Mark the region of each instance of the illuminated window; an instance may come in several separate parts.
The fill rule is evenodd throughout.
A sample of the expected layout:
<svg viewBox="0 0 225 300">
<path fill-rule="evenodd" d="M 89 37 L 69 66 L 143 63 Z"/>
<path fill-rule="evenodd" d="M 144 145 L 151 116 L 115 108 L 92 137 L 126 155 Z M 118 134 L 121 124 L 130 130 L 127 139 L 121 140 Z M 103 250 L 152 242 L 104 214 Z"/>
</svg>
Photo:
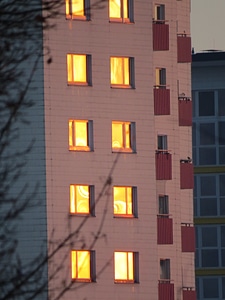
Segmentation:
<svg viewBox="0 0 225 300">
<path fill-rule="evenodd" d="M 135 152 L 135 123 L 131 122 L 123 122 L 113 121 L 112 124 L 112 146 L 113 152 L 121 151 L 124 152 Z"/>
<path fill-rule="evenodd" d="M 123 22 L 133 22 L 133 0 L 109 0 L 109 13 L 110 21 Z"/>
<path fill-rule="evenodd" d="M 87 85 L 91 85 L 91 57 L 90 55 L 76 54 L 67 54 L 67 76 L 68 84 Z"/>
<path fill-rule="evenodd" d="M 164 68 L 156 68 L 156 88 L 166 88 L 166 69 Z"/>
<path fill-rule="evenodd" d="M 165 281 L 170 281 L 170 259 L 161 259 L 160 262 L 160 280 Z"/>
<path fill-rule="evenodd" d="M 80 250 L 72 250 L 71 253 L 71 267 L 72 279 L 76 280 L 77 281 L 83 281 L 88 282 L 95 281 L 95 255 L 94 251 Z"/>
<path fill-rule="evenodd" d="M 114 209 L 114 215 L 119 216 L 127 216 L 136 217 L 137 215 L 137 206 L 136 187 L 124 187 L 114 186 L 113 189 Z"/>
<path fill-rule="evenodd" d="M 169 149 L 167 147 L 167 135 L 158 135 L 158 150 L 162 150 L 161 151 Z"/>
<path fill-rule="evenodd" d="M 157 23 L 165 23 L 165 5 L 160 4 L 156 4 L 155 6 L 154 15 L 154 21 Z"/>
<path fill-rule="evenodd" d="M 66 0 L 66 18 L 69 19 L 82 19 L 86 20 L 89 19 L 89 13 L 90 5 L 89 0 Z"/>
<path fill-rule="evenodd" d="M 89 120 L 90 121 L 84 120 L 69 120 L 69 150 L 82 151 L 92 151 L 93 149 L 93 138 L 92 140 L 93 134 L 93 122 Z"/>
<path fill-rule="evenodd" d="M 70 185 L 70 213 L 77 214 L 89 214 L 94 215 L 94 186 L 82 185 Z"/>
<path fill-rule="evenodd" d="M 125 57 L 111 57 L 110 60 L 111 80 L 111 87 L 130 88 L 134 88 L 134 60 L 133 58 Z"/>
<path fill-rule="evenodd" d="M 117 283 L 137 283 L 138 281 L 138 253 L 136 252 L 114 252 L 114 281 Z"/>
</svg>

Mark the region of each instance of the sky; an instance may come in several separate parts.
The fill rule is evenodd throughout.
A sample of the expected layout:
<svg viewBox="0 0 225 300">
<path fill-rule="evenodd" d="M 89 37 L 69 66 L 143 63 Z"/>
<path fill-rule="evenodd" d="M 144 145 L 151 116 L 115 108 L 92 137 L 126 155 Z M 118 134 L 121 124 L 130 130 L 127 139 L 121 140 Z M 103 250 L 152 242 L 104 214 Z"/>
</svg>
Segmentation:
<svg viewBox="0 0 225 300">
<path fill-rule="evenodd" d="M 195 52 L 201 52 L 204 50 L 221 50 L 225 51 L 225 0 L 191 0 L 191 28 L 192 46 Z"/>
</svg>

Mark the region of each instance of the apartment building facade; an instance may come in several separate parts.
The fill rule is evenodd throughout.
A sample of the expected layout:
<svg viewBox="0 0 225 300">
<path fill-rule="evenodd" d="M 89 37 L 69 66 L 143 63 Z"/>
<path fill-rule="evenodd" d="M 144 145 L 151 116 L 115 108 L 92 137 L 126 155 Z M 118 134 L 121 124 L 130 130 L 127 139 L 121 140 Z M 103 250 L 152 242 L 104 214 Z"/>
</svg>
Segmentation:
<svg viewBox="0 0 225 300">
<path fill-rule="evenodd" d="M 225 141 L 225 86 L 224 82 L 225 68 L 225 53 L 218 51 L 205 51 L 207 52 L 197 53 L 192 55 L 193 62 L 192 67 L 193 121 L 193 156 L 195 168 L 194 209 L 196 233 L 196 281 L 198 293 L 198 299 L 225 299 L 225 263 L 224 259 L 225 235 L 224 203 L 225 199 Z"/>
<path fill-rule="evenodd" d="M 194 269 L 195 243 L 193 221 L 193 174 L 191 133 L 192 123 L 190 11 L 190 0 L 165 0 L 158 2 L 146 0 L 112 0 L 99 2 L 94 0 L 66 0 L 60 17 L 55 20 L 57 26 L 45 33 L 43 48 L 51 50 L 52 64 L 43 63 L 43 81 L 39 81 L 44 93 L 32 109 L 34 121 L 29 129 L 37 136 L 38 146 L 35 150 L 35 158 L 39 153 L 43 156 L 37 165 L 31 152 L 28 164 L 33 171 L 34 163 L 39 174 L 46 211 L 31 216 L 30 225 L 35 218 L 37 224 L 31 232 L 26 231 L 28 243 L 40 241 L 39 228 L 47 235 L 49 253 L 55 253 L 48 262 L 49 298 L 55 298 L 63 291 L 63 299 L 127 299 L 196 300 Z M 38 104 L 38 114 L 33 113 Z M 31 180 L 36 176 L 31 171 Z"/>
</svg>

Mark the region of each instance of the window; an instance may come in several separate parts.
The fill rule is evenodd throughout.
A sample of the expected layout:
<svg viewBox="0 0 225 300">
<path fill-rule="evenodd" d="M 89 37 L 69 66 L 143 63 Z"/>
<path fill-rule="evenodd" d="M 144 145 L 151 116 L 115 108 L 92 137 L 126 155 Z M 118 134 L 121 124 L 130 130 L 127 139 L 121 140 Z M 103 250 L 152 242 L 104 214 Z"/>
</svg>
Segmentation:
<svg viewBox="0 0 225 300">
<path fill-rule="evenodd" d="M 196 268 L 225 268 L 225 226 L 221 225 L 197 225 L 196 228 L 196 234 L 198 238 L 196 248 L 197 248 L 196 257 Z"/>
<path fill-rule="evenodd" d="M 158 150 L 162 151 L 165 150 L 167 151 L 168 147 L 167 149 L 167 135 L 158 135 Z"/>
<path fill-rule="evenodd" d="M 159 215 L 168 215 L 169 213 L 169 199 L 168 195 L 159 195 L 158 201 L 159 205 Z"/>
<path fill-rule="evenodd" d="M 156 83 L 155 87 L 158 88 L 166 88 L 166 69 L 164 68 L 156 68 Z"/>
<path fill-rule="evenodd" d="M 221 216 L 225 216 L 225 175 L 218 173 L 219 174 L 202 175 L 198 174 L 195 175 L 194 202 L 194 213 L 196 217 L 206 217 Z"/>
<path fill-rule="evenodd" d="M 135 123 L 131 122 L 125 122 L 113 121 L 112 124 L 112 146 L 113 152 L 121 152 L 119 151 L 126 152 L 135 152 Z"/>
<path fill-rule="evenodd" d="M 92 151 L 93 149 L 93 122 L 89 120 L 69 120 L 69 150 L 82 151 Z"/>
<path fill-rule="evenodd" d="M 125 57 L 111 57 L 110 60 L 111 80 L 111 87 L 130 88 L 134 88 L 134 60 L 133 58 Z"/>
<path fill-rule="evenodd" d="M 109 0 L 109 13 L 110 21 L 123 22 L 133 22 L 133 0 Z"/>
<path fill-rule="evenodd" d="M 91 57 L 90 55 L 76 54 L 67 54 L 67 76 L 68 84 L 87 85 L 91 85 Z"/>
<path fill-rule="evenodd" d="M 114 279 L 116 283 L 137 283 L 138 281 L 138 253 L 136 252 L 114 252 Z"/>
<path fill-rule="evenodd" d="M 208 300 L 212 299 L 214 300 L 218 300 L 225 299 L 225 277 L 223 276 L 217 276 L 213 275 L 215 276 L 198 276 L 196 282 L 197 289 L 198 295 L 197 299 Z"/>
<path fill-rule="evenodd" d="M 71 253 L 71 259 L 72 279 L 73 279 L 77 281 L 81 281 L 88 282 L 95 281 L 95 253 L 94 251 L 80 250 L 72 250 Z"/>
<path fill-rule="evenodd" d="M 160 4 L 156 4 L 154 10 L 155 8 L 154 13 L 154 21 L 157 23 L 165 23 L 165 5 Z"/>
<path fill-rule="evenodd" d="M 160 262 L 160 281 L 169 281 L 170 279 L 170 259 L 161 259 Z"/>
<path fill-rule="evenodd" d="M 94 186 L 82 185 L 70 185 L 70 213 L 75 214 L 89 214 L 94 215 Z"/>
<path fill-rule="evenodd" d="M 89 19 L 89 15 L 88 10 L 90 9 L 90 5 L 89 0 L 66 0 L 66 18 L 69 19 L 78 19 L 85 20 Z"/>
<path fill-rule="evenodd" d="M 114 214 L 115 216 L 132 217 L 137 217 L 137 210 L 136 187 L 124 187 L 114 186 L 113 189 L 114 209 Z"/>
</svg>

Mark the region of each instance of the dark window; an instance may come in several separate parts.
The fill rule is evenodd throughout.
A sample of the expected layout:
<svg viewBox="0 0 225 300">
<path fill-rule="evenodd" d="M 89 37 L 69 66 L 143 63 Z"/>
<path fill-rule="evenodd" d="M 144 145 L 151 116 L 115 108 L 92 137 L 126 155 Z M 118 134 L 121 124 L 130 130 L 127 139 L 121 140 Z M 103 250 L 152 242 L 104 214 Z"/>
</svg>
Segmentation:
<svg viewBox="0 0 225 300">
<path fill-rule="evenodd" d="M 159 214 L 168 215 L 169 213 L 169 203 L 168 196 L 166 195 L 160 195 L 159 198 Z"/>
<path fill-rule="evenodd" d="M 217 278 L 204 278 L 203 281 L 203 294 L 204 298 L 208 299 L 211 298 L 217 298 L 219 297 L 219 293 L 218 280 Z"/>
<path fill-rule="evenodd" d="M 201 180 L 201 195 L 204 196 L 211 196 L 216 195 L 216 177 L 214 176 L 202 176 L 200 180 Z"/>
<path fill-rule="evenodd" d="M 199 165 L 215 165 L 216 163 L 216 148 L 210 148 L 206 147 L 208 148 L 199 148 Z"/>
<path fill-rule="evenodd" d="M 158 135 L 158 150 L 167 150 L 167 135 Z"/>
<path fill-rule="evenodd" d="M 212 91 L 209 91 L 205 92 L 199 92 L 199 116 L 213 116 L 215 115 L 214 100 L 214 92 Z"/>
<path fill-rule="evenodd" d="M 214 145 L 215 143 L 215 124 L 213 123 L 203 123 L 199 125 L 200 135 L 200 145 Z"/>
<path fill-rule="evenodd" d="M 221 116 L 225 116 L 225 91 L 224 89 L 222 90 L 218 90 L 218 115 Z"/>
<path fill-rule="evenodd" d="M 219 131 L 219 145 L 225 145 L 225 122 L 220 122 L 218 123 Z"/>
<path fill-rule="evenodd" d="M 215 198 L 201 198 L 200 201 L 200 215 L 203 216 L 212 216 L 217 215 L 217 199 Z"/>
</svg>

